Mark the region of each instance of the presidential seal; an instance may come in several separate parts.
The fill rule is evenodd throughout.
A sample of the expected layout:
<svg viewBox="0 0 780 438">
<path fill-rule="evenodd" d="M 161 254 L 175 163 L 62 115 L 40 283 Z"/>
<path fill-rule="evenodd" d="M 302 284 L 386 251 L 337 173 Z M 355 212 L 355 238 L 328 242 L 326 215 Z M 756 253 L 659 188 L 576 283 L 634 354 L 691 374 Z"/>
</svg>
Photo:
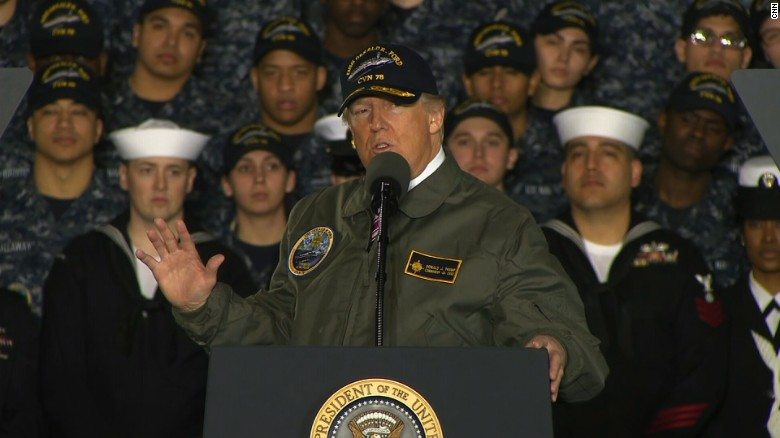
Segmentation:
<svg viewBox="0 0 780 438">
<path fill-rule="evenodd" d="M 313 270 L 323 261 L 330 251 L 332 247 L 334 239 L 334 233 L 329 227 L 317 227 L 303 234 L 295 244 L 290 252 L 288 259 L 288 266 L 291 273 L 298 276 L 302 276 Z"/>
<path fill-rule="evenodd" d="M 310 438 L 442 438 L 444 435 L 438 419 L 430 404 L 415 390 L 401 383 L 385 379 L 365 379 L 348 384 L 337 391 L 325 402 L 317 414 L 311 429 Z"/>
</svg>

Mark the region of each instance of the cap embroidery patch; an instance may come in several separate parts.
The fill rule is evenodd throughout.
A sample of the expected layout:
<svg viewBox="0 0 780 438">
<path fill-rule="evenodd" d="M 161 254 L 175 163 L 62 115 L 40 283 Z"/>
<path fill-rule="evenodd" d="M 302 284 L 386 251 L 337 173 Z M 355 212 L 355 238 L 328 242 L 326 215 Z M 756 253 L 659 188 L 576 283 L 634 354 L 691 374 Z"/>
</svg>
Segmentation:
<svg viewBox="0 0 780 438">
<path fill-rule="evenodd" d="M 551 15 L 552 15 L 567 21 L 571 21 L 583 26 L 587 23 L 592 26 L 596 26 L 595 17 L 587 11 L 580 5 L 572 2 L 573 3 L 564 3 L 554 6 L 551 11 Z M 577 17 L 583 22 L 575 21 Z"/>
<path fill-rule="evenodd" d="M 381 46 L 373 46 L 366 49 L 353 59 L 348 66 L 346 70 L 347 80 L 351 82 L 359 75 L 379 66 L 394 63 L 398 66 L 403 66 L 403 61 L 398 54 L 393 51 Z M 373 51 L 376 55 L 366 60 L 362 58 Z"/>
<path fill-rule="evenodd" d="M 418 278 L 430 281 L 441 282 L 450 284 L 454 284 L 456 280 L 463 261 L 458 259 L 444 258 L 431 255 L 412 250 L 408 259 L 404 272 L 406 274 Z"/>
<path fill-rule="evenodd" d="M 311 34 L 308 29 L 302 24 L 296 21 L 292 21 L 288 18 L 283 18 L 277 23 L 271 23 L 263 32 L 262 38 L 275 41 L 284 40 L 295 40 L 295 34 L 302 34 L 307 36 Z"/>
<path fill-rule="evenodd" d="M 66 35 L 70 36 L 75 35 L 75 28 L 65 28 L 64 26 L 75 23 L 83 23 L 86 25 L 90 24 L 90 18 L 87 12 L 73 3 L 67 2 L 58 2 L 46 9 L 41 16 L 40 22 L 43 28 L 51 31 L 53 36 L 61 36 Z"/>
<path fill-rule="evenodd" d="M 289 255 L 288 262 L 288 267 L 291 273 L 297 276 L 301 276 L 306 274 L 315 269 L 326 257 L 329 253 L 333 245 L 334 237 L 333 231 L 327 227 L 317 227 L 302 235 L 294 245 Z"/>
</svg>

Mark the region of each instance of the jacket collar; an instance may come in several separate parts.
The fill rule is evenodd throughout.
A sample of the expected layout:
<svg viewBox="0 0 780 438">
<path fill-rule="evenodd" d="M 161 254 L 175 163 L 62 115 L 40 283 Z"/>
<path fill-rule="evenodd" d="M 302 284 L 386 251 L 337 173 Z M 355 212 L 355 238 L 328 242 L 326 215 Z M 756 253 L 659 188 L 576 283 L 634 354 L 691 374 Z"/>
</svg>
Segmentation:
<svg viewBox="0 0 780 438">
<path fill-rule="evenodd" d="M 446 199 L 452 192 L 455 186 L 462 180 L 463 174 L 454 159 L 447 154 L 444 161 L 436 171 L 406 194 L 402 200 L 399 207 L 400 211 L 410 218 L 419 218 L 429 215 L 443 204 Z M 343 216 L 348 217 L 370 209 L 371 197 L 368 193 L 364 177 L 355 186 L 348 198 L 343 209 Z"/>
</svg>

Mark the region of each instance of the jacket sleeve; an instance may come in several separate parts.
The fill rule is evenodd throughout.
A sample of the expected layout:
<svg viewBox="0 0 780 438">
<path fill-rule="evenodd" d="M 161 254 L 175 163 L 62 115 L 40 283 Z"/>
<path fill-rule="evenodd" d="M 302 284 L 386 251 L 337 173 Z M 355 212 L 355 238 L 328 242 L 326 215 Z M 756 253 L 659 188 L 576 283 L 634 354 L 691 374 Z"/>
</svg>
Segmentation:
<svg viewBox="0 0 780 438">
<path fill-rule="evenodd" d="M 112 433 L 99 410 L 88 383 L 86 358 L 87 354 L 84 299 L 79 283 L 79 268 L 69 261 L 66 250 L 65 255 L 58 256 L 47 278 L 43 288 L 44 298 L 40 356 L 40 379 L 39 383 L 42 408 L 52 436 L 108 436 Z"/>
<path fill-rule="evenodd" d="M 551 255 L 541 231 L 529 216 L 514 232 L 515 239 L 509 239 L 508 248 L 503 257 L 494 310 L 494 340 L 497 345 L 515 345 L 524 346 L 533 336 L 544 334 L 552 336 L 562 343 L 567 353 L 567 362 L 560 391 L 562 398 L 567 401 L 582 401 L 592 398 L 602 390 L 608 370 L 605 360 L 598 348 L 598 340 L 588 331 L 583 307 L 575 287 L 555 257 Z"/>
<path fill-rule="evenodd" d="M 175 319 L 193 341 L 207 349 L 213 346 L 230 345 L 275 345 L 287 343 L 290 337 L 290 328 L 296 301 L 294 289 L 288 279 L 288 271 L 285 258 L 282 256 L 272 277 L 270 289 L 266 291 L 262 289 L 253 295 L 243 298 L 228 285 L 218 282 L 204 306 L 193 312 L 182 312 L 174 308 L 173 315 Z M 282 240 L 280 247 L 280 255 L 289 254 L 290 244 L 289 231 Z M 305 207 L 306 200 L 301 200 L 290 214 L 290 223 L 296 216 L 296 212 Z"/>
<path fill-rule="evenodd" d="M 683 247 L 680 252 L 681 281 L 684 285 L 676 316 L 675 329 L 677 342 L 675 346 L 677 360 L 674 371 L 675 379 L 669 392 L 652 417 L 646 431 L 649 436 L 698 436 L 717 409 L 724 393 L 727 375 L 728 334 L 721 300 L 709 288 L 709 273 L 703 260 L 695 249 Z"/>
</svg>

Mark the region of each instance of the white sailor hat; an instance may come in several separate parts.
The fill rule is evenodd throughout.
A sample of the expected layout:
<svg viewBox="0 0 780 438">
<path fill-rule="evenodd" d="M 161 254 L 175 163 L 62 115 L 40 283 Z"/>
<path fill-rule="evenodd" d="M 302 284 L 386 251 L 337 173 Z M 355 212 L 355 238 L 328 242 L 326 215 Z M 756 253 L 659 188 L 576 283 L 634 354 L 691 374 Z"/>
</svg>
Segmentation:
<svg viewBox="0 0 780 438">
<path fill-rule="evenodd" d="M 765 155 L 752 158 L 744 162 L 739 171 L 739 185 L 743 187 L 754 188 L 773 188 L 780 185 L 780 171 L 771 156 Z"/>
<path fill-rule="evenodd" d="M 556 126 L 561 143 L 565 144 L 575 138 L 586 136 L 594 136 L 603 137 L 618 141 L 636 150 L 641 146 L 645 132 L 649 127 L 649 123 L 642 118 L 631 113 L 609 107 L 597 106 L 582 106 L 564 110 L 553 117 L 553 121 Z"/>
<path fill-rule="evenodd" d="M 328 142 L 339 141 L 343 141 L 347 139 L 347 132 L 348 128 L 346 125 L 338 115 L 334 113 L 323 117 L 319 119 L 315 122 L 314 129 L 316 135 L 321 137 Z"/>
<path fill-rule="evenodd" d="M 110 133 L 109 137 L 116 147 L 122 160 L 131 160 L 150 157 L 165 157 L 180 158 L 194 162 L 211 137 L 194 131 L 181 128 L 174 123 L 166 120 L 150 119 L 137 126 L 122 129 Z"/>
<path fill-rule="evenodd" d="M 740 167 L 739 176 L 739 186 L 737 196 L 737 211 L 744 219 L 755 219 L 759 220 L 780 219 L 780 170 L 770 155 L 765 155 L 752 158 L 748 160 Z"/>
</svg>

